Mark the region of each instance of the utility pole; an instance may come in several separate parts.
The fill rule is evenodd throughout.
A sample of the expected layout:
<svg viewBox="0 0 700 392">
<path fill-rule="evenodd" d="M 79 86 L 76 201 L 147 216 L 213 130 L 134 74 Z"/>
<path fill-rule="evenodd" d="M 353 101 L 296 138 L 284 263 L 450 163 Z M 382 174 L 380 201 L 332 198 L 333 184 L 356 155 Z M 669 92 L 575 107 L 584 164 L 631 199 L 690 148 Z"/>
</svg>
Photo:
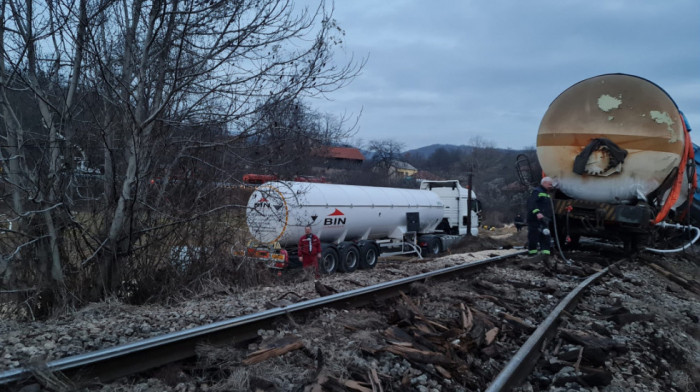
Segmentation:
<svg viewBox="0 0 700 392">
<path fill-rule="evenodd" d="M 472 179 L 473 175 L 471 171 L 468 174 L 468 187 L 467 185 L 468 190 L 467 209 L 468 209 L 467 216 L 467 236 L 471 236 L 472 211 Z"/>
</svg>

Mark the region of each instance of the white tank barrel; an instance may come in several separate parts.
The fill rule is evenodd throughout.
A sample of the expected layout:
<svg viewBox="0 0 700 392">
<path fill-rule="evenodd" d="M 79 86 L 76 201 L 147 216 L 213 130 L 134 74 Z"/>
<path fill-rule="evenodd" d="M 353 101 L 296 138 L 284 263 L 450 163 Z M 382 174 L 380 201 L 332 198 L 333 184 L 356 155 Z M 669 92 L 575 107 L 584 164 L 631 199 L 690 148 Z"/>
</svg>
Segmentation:
<svg viewBox="0 0 700 392">
<path fill-rule="evenodd" d="M 271 243 L 278 242 L 283 246 L 294 245 L 304 233 L 304 226 L 309 225 L 322 242 L 338 243 L 344 241 L 387 238 L 400 239 L 407 230 L 407 213 L 418 213 L 418 232 L 432 232 L 443 218 L 443 203 L 438 195 L 430 191 L 422 190 L 299 182 L 267 182 L 257 188 L 250 197 L 247 207 L 247 224 L 251 233 L 256 240 L 262 243 Z"/>
</svg>

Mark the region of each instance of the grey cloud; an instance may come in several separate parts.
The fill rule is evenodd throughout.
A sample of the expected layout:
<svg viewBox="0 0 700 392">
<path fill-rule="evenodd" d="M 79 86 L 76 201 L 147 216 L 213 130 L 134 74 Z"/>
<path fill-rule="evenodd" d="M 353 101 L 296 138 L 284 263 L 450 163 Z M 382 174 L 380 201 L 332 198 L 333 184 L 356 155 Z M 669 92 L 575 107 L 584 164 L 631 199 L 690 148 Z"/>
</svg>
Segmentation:
<svg viewBox="0 0 700 392">
<path fill-rule="evenodd" d="M 472 136 L 479 135 L 502 147 L 520 148 L 534 145 L 540 119 L 553 99 L 566 88 L 583 79 L 605 73 L 622 72 L 646 78 L 658 84 L 670 94 L 689 118 L 693 127 L 700 128 L 700 50 L 700 3 L 696 0 L 675 0 L 660 2 L 644 2 L 625 0 L 599 2 L 541 0 L 517 2 L 501 0 L 489 1 L 402 1 L 381 3 L 381 9 L 375 9 L 375 2 L 357 0 L 350 2 L 337 2 L 335 18 L 346 31 L 346 50 L 358 56 L 371 55 L 365 72 L 347 88 L 331 94 L 332 102 L 319 103 L 321 110 L 340 112 L 363 110 L 358 137 L 367 140 L 397 137 L 410 148 L 441 142 L 466 144 Z"/>
</svg>

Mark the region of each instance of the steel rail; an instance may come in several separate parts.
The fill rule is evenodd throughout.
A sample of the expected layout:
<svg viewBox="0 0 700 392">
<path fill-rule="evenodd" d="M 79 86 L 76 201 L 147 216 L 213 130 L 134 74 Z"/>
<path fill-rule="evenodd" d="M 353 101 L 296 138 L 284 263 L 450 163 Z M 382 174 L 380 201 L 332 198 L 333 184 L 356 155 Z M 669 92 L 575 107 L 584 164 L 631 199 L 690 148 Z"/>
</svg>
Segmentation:
<svg viewBox="0 0 700 392">
<path fill-rule="evenodd" d="M 492 382 L 486 390 L 486 392 L 495 392 L 508 391 L 520 385 L 530 373 L 540 356 L 540 350 L 545 340 L 551 336 L 555 332 L 562 314 L 574 306 L 586 288 L 592 283 L 607 273 L 610 267 L 607 267 L 602 270 L 590 276 L 582 282 L 564 298 L 538 327 L 511 359 L 509 362 Z"/>
<path fill-rule="evenodd" d="M 42 368 L 42 372 L 62 372 L 66 377 L 84 380 L 98 379 L 104 382 L 195 356 L 196 346 L 203 343 L 216 344 L 225 342 L 232 344 L 244 342 L 256 337 L 259 329 L 268 328 L 274 320 L 292 315 L 300 315 L 322 307 L 335 306 L 359 306 L 395 296 L 413 283 L 431 279 L 443 279 L 452 275 L 481 267 L 527 253 L 524 251 L 470 262 L 405 278 L 288 305 L 176 332 L 150 338 L 135 342 L 51 361 Z M 20 367 L 0 373 L 0 385 L 14 383 L 30 379 L 33 375 L 33 368 Z"/>
</svg>

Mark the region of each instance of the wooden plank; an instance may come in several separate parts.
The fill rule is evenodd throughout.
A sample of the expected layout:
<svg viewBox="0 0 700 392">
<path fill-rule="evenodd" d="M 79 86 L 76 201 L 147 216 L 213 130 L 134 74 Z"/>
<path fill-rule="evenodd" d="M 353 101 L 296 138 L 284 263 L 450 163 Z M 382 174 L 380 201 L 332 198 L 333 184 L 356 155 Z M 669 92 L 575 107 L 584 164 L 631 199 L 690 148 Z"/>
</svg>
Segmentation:
<svg viewBox="0 0 700 392">
<path fill-rule="evenodd" d="M 273 348 L 265 350 L 259 350 L 255 352 L 248 355 L 246 359 L 241 362 L 245 365 L 249 365 L 261 362 L 274 357 L 279 356 L 291 351 L 302 348 L 305 345 L 300 341 L 298 340 L 294 342 L 281 347 Z"/>
<path fill-rule="evenodd" d="M 654 263 L 650 263 L 649 266 L 670 280 L 676 283 L 686 289 L 696 294 L 700 294 L 700 283 L 694 280 L 688 280 Z"/>
<path fill-rule="evenodd" d="M 415 362 L 431 364 L 448 365 L 452 364 L 452 361 L 444 355 L 439 353 L 421 350 L 402 346 L 390 345 L 385 348 L 385 351 L 401 356 L 410 361 L 415 361 Z"/>
<path fill-rule="evenodd" d="M 523 330 L 530 332 L 534 331 L 537 328 L 531 324 L 523 319 L 513 315 L 511 315 L 507 313 L 503 313 L 503 318 L 511 324 Z"/>
<path fill-rule="evenodd" d="M 383 389 L 377 372 L 375 368 L 372 368 L 369 372 L 369 377 L 370 383 L 372 387 L 372 392 L 383 392 Z"/>
<path fill-rule="evenodd" d="M 450 329 L 446 326 L 437 322 L 427 319 L 421 316 L 419 316 L 415 318 L 424 322 L 439 329 L 446 331 Z"/>
<path fill-rule="evenodd" d="M 347 380 L 343 382 L 343 385 L 353 391 L 366 392 L 372 392 L 373 390 L 363 385 L 365 383 L 361 383 L 353 380 Z"/>
<path fill-rule="evenodd" d="M 583 346 L 586 350 L 601 349 L 605 351 L 614 350 L 612 349 L 619 351 L 628 349 L 624 345 L 610 338 L 599 336 L 589 332 L 561 328 L 560 331 L 560 336 L 569 342 Z"/>
<path fill-rule="evenodd" d="M 434 365 L 435 368 L 441 376 L 447 379 L 451 379 L 452 377 L 451 373 L 447 370 L 443 368 L 443 367 L 439 365 Z"/>
<path fill-rule="evenodd" d="M 637 314 L 628 313 L 624 314 L 617 314 L 612 316 L 607 319 L 612 321 L 619 326 L 622 326 L 633 322 L 644 321 L 651 321 L 655 319 L 655 316 L 652 314 Z"/>
<path fill-rule="evenodd" d="M 418 307 L 412 300 L 412 299 L 402 292 L 400 292 L 401 295 L 405 302 L 415 314 L 423 319 L 425 319 L 425 317 L 421 310 Z M 430 332 L 435 332 L 434 330 Z"/>
<path fill-rule="evenodd" d="M 499 328 L 495 327 L 486 332 L 485 335 L 485 342 L 487 346 L 492 344 L 495 340 L 499 332 Z"/>
<path fill-rule="evenodd" d="M 464 303 L 460 303 L 460 304 L 462 327 L 466 332 L 469 332 L 473 326 L 473 315 L 470 308 L 469 307 L 464 305 Z"/>
</svg>

